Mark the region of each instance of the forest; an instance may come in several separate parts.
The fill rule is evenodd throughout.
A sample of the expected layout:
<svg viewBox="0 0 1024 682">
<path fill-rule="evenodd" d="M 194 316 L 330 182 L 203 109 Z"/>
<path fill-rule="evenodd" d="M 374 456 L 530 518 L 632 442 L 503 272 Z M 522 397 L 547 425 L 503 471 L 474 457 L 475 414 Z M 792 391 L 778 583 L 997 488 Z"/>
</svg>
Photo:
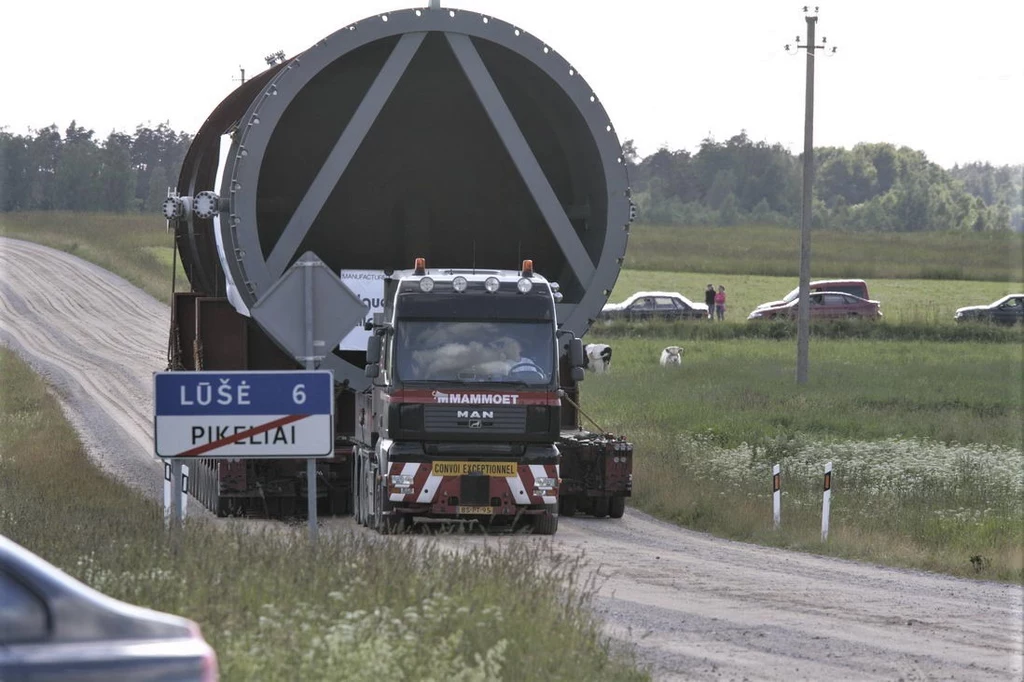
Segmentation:
<svg viewBox="0 0 1024 682">
<path fill-rule="evenodd" d="M 884 232 L 1024 230 L 1024 165 L 998 166 L 978 162 L 946 169 L 928 160 L 925 152 L 887 143 L 860 143 L 852 148 L 817 147 L 812 226 L 820 228 Z M 113 131 L 104 138 L 73 120 L 62 133 L 56 124 L 17 135 L 0 126 L 0 211 L 68 210 L 73 211 L 156 212 L 176 178 L 192 136 L 173 130 L 168 123 L 138 125 L 133 134 Z M 796 226 L 800 225 L 803 159 L 778 144 L 751 140 L 744 131 L 722 142 L 706 137 L 695 151 L 662 149 L 641 159 L 631 139 L 623 143 L 623 161 L 627 164 L 639 222 L 653 225 L 722 226 L 753 224 Z"/>
</svg>

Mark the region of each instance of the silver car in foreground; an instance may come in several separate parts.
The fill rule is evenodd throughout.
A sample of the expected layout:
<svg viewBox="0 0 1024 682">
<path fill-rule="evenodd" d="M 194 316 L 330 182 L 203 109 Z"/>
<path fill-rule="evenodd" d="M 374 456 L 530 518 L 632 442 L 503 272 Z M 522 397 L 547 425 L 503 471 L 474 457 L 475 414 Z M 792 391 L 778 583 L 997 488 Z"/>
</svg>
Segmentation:
<svg viewBox="0 0 1024 682">
<path fill-rule="evenodd" d="M 213 682 L 219 678 L 216 654 L 203 638 L 197 625 L 190 620 L 121 602 L 88 587 L 9 539 L 0 534 L 0 680 L 11 682 L 18 680 L 46 681 L 85 680 L 182 681 Z"/>
</svg>

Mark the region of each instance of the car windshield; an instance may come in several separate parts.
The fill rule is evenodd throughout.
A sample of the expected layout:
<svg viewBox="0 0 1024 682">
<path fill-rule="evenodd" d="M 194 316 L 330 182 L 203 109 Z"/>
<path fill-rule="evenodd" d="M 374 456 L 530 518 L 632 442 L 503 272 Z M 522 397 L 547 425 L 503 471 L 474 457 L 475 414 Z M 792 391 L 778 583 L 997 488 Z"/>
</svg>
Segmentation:
<svg viewBox="0 0 1024 682">
<path fill-rule="evenodd" d="M 551 322 L 449 321 L 406 320 L 396 324 L 396 360 L 397 378 L 404 382 L 434 381 L 474 383 L 502 383 L 544 385 L 550 383 L 554 375 L 554 332 Z"/>
</svg>

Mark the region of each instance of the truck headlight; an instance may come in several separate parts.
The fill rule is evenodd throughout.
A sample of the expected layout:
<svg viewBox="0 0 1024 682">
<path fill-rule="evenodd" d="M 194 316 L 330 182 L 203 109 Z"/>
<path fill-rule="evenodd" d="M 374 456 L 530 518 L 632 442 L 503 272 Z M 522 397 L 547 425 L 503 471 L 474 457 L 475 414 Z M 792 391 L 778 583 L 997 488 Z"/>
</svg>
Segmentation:
<svg viewBox="0 0 1024 682">
<path fill-rule="evenodd" d="M 526 278 L 523 278 L 517 281 L 517 288 L 519 292 L 524 294 L 529 292 L 532 288 L 533 284 L 531 280 Z"/>
<path fill-rule="evenodd" d="M 427 293 L 431 292 L 434 287 L 434 282 L 431 278 L 427 277 L 422 277 L 419 282 L 419 287 L 422 292 Z"/>
<path fill-rule="evenodd" d="M 456 276 L 452 281 L 452 287 L 455 292 L 464 292 L 468 286 L 468 282 L 466 278 L 462 276 Z"/>
<path fill-rule="evenodd" d="M 499 289 L 500 285 L 500 281 L 495 277 L 489 277 L 485 279 L 484 284 L 485 288 L 488 292 L 493 293 Z"/>
<path fill-rule="evenodd" d="M 410 475 L 401 474 L 397 475 L 390 475 L 391 487 L 411 487 L 414 481 L 414 477 Z"/>
<path fill-rule="evenodd" d="M 535 477 L 534 487 L 538 490 L 548 491 L 554 489 L 557 485 L 557 480 L 552 477 Z"/>
</svg>

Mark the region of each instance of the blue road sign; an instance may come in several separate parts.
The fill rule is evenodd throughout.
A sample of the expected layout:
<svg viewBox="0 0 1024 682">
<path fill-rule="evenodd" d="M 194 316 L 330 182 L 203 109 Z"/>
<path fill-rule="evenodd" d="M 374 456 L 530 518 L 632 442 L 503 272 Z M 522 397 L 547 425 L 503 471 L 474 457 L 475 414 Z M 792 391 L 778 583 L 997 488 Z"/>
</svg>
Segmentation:
<svg viewBox="0 0 1024 682">
<path fill-rule="evenodd" d="M 155 372 L 155 450 L 158 457 L 269 458 L 306 458 L 331 456 L 334 448 L 334 390 L 333 373 L 325 370 L 303 371 L 209 372 Z"/>
</svg>

